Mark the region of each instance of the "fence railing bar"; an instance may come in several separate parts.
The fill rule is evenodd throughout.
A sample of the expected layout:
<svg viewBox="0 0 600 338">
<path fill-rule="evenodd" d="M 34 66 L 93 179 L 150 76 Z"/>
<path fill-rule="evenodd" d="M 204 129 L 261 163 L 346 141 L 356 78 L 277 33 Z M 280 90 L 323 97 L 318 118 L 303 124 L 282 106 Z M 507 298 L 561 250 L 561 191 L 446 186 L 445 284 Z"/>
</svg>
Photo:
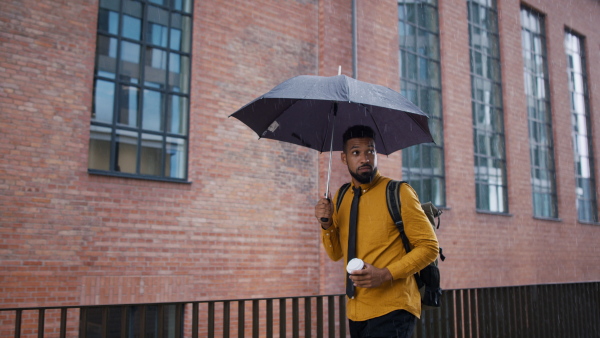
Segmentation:
<svg viewBox="0 0 600 338">
<path fill-rule="evenodd" d="M 309 338 L 311 337 L 312 317 L 312 303 L 311 298 L 307 298 L 305 299 L 304 308 L 304 320 L 305 324 L 304 326 L 305 334 L 305 338 Z"/>
<path fill-rule="evenodd" d="M 456 328 L 455 315 L 455 298 L 454 296 L 456 292 L 455 290 L 447 290 L 443 295 L 443 303 L 446 308 L 447 312 L 446 318 L 447 324 L 447 333 L 442 337 L 447 338 L 455 337 Z"/>
<path fill-rule="evenodd" d="M 467 337 L 474 337 L 475 333 L 476 325 L 477 321 L 475 317 L 476 313 L 474 311 L 475 307 L 473 305 L 474 300 L 473 289 L 465 290 L 463 297 L 463 304 L 465 311 L 465 315 L 466 323 L 465 330 Z"/>
<path fill-rule="evenodd" d="M 457 327 L 456 326 L 457 332 L 457 337 L 460 338 L 464 338 L 464 326 L 463 317 L 464 311 L 462 301 L 462 296 L 463 290 L 457 290 L 455 294 L 455 298 L 456 310 L 455 314 Z"/>
<path fill-rule="evenodd" d="M 327 314 L 328 322 L 328 337 L 330 338 L 334 338 L 335 336 L 335 297 L 333 296 L 329 296 L 327 297 L 328 301 L 328 316 Z"/>
<path fill-rule="evenodd" d="M 286 308 L 286 300 L 287 299 L 283 298 L 279 300 L 279 315 L 280 323 L 279 327 L 280 327 L 279 333 L 280 337 L 285 337 L 286 333 L 286 323 L 287 319 Z"/>
<path fill-rule="evenodd" d="M 22 311 L 23 310 L 17 309 L 15 315 L 15 321 L 14 338 L 20 338 L 21 329 L 22 319 Z"/>
<path fill-rule="evenodd" d="M 238 337 L 244 337 L 245 327 L 245 300 L 241 300 L 237 302 L 238 304 Z"/>
<path fill-rule="evenodd" d="M 274 328 L 273 315 L 273 300 L 271 299 L 267 299 L 266 302 L 266 322 L 267 338 L 272 338 L 274 333 L 273 328 Z"/>
<path fill-rule="evenodd" d="M 159 338 L 163 338 L 164 328 L 164 320 L 165 310 L 165 306 L 159 306 L 157 310 L 157 324 L 158 336 Z"/>
<path fill-rule="evenodd" d="M 78 337 L 82 338 L 86 338 L 87 309 L 89 308 L 81 308 L 80 311 L 79 331 L 79 333 Z"/>
<path fill-rule="evenodd" d="M 260 323 L 259 321 L 260 315 L 259 304 L 259 300 L 253 300 L 252 303 L 252 321 L 253 325 L 252 330 L 253 338 L 258 338 L 259 336 Z"/>
<path fill-rule="evenodd" d="M 231 303 L 230 301 L 226 301 L 224 302 L 223 303 L 223 323 L 224 321 L 223 328 L 223 337 L 225 338 L 229 338 L 230 336 L 230 324 L 231 326 L 230 317 L 230 313 Z"/>
<path fill-rule="evenodd" d="M 346 318 L 346 298 L 345 300 L 346 295 L 344 294 L 339 296 L 338 295 L 339 312 L 339 316 L 338 314 L 339 321 L 340 337 L 346 337 L 346 325 L 347 321 Z"/>
<path fill-rule="evenodd" d="M 128 332 L 129 328 L 127 324 L 128 323 L 129 313 L 129 307 L 125 306 L 120 307 L 121 323 L 121 327 L 120 329 L 121 333 L 121 337 L 126 337 L 130 334 Z"/>
<path fill-rule="evenodd" d="M 317 338 L 323 338 L 324 322 L 324 310 L 323 297 L 318 297 L 317 300 Z"/>
<path fill-rule="evenodd" d="M 477 290 L 477 297 L 480 311 L 478 312 L 479 317 L 479 321 L 478 336 L 483 338 L 490 337 L 491 332 L 488 320 L 489 315 L 490 316 L 488 308 L 490 300 L 489 299 L 489 289 L 481 289 Z"/>
<path fill-rule="evenodd" d="M 45 313 L 45 309 L 40 309 L 38 312 L 38 338 L 43 338 L 44 336 L 44 331 Z"/>
<path fill-rule="evenodd" d="M 102 324 L 101 337 L 104 338 L 108 337 L 108 333 L 109 325 L 108 326 L 109 321 L 108 312 L 109 312 L 109 308 L 106 307 L 102 307 L 101 310 L 101 322 Z"/>
<path fill-rule="evenodd" d="M 62 338 L 66 338 L 67 318 L 67 308 L 61 308 L 60 311 L 60 330 L 59 337 Z"/>
<path fill-rule="evenodd" d="M 144 337 L 146 336 L 145 331 L 146 333 L 146 322 L 147 306 L 149 305 L 142 305 L 140 311 L 139 315 L 140 317 L 140 326 L 139 330 L 140 334 L 140 337 Z"/>
<path fill-rule="evenodd" d="M 292 316 L 293 318 L 292 323 L 293 337 L 295 338 L 299 338 L 299 299 L 297 298 L 293 298 L 292 303 Z"/>
</svg>

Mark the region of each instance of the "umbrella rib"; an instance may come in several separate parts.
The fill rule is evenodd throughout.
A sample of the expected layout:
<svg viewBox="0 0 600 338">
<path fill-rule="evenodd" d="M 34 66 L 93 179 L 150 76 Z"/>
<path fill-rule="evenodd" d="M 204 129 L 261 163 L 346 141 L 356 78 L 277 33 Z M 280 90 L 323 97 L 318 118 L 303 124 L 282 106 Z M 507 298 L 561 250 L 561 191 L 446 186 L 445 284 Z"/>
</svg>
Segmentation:
<svg viewBox="0 0 600 338">
<path fill-rule="evenodd" d="M 383 135 L 376 120 L 375 119 L 374 114 L 372 114 L 372 110 L 366 105 L 364 105 L 366 110 L 368 111 L 375 126 L 379 135 Z M 387 152 L 387 148 L 383 137 L 381 137 L 381 141 L 384 152 L 384 154 L 388 155 Z"/>
<path fill-rule="evenodd" d="M 407 114 L 408 117 L 415 122 L 416 125 L 424 132 L 426 131 L 416 119 L 415 120 L 414 114 Z M 425 133 L 428 134 L 431 136 L 432 140 L 431 142 L 435 144 L 435 140 L 433 140 L 433 135 L 432 137 L 430 130 L 429 133 Z M 426 113 L 425 116 L 427 119 L 427 124 L 429 120 L 429 117 Z"/>
<path fill-rule="evenodd" d="M 331 118 L 328 118 L 328 122 L 325 131 L 325 136 L 321 144 L 320 151 L 322 153 L 326 146 L 326 141 L 328 133 L 329 127 L 331 124 L 335 122 L 335 118 L 334 114 L 331 114 L 332 111 L 333 113 L 334 107 L 332 104 L 330 111 Z M 331 137 L 331 141 L 333 141 L 333 137 L 334 135 L 332 133 Z M 332 149 L 329 149 L 329 151 L 332 151 Z M 334 126 L 331 127 L 334 128 Z"/>
</svg>

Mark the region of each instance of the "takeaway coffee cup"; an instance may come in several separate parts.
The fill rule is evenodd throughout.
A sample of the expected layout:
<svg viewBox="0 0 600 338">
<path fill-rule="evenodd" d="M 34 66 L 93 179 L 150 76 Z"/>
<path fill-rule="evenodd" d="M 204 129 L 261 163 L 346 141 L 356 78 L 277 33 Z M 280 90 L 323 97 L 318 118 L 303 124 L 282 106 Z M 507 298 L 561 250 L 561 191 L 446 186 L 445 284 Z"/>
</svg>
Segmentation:
<svg viewBox="0 0 600 338">
<path fill-rule="evenodd" d="M 346 268 L 348 273 L 350 274 L 353 272 L 352 271 L 364 269 L 364 263 L 361 259 L 357 258 L 355 258 L 351 260 L 348 263 Z"/>
</svg>

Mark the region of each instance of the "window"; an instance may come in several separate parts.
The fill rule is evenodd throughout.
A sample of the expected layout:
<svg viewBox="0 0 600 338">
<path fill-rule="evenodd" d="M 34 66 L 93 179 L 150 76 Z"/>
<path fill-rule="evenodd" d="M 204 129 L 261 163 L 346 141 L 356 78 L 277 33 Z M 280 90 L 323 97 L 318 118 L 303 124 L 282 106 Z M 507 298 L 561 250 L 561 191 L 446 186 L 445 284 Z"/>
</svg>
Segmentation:
<svg viewBox="0 0 600 338">
<path fill-rule="evenodd" d="M 474 165 L 476 185 L 476 206 L 478 210 L 499 213 L 508 213 L 508 205 L 506 171 L 506 163 L 504 135 L 504 126 L 501 83 L 497 10 L 495 0 L 467 0 L 470 54 L 470 66 L 472 93 L 472 109 L 474 145 Z"/>
<path fill-rule="evenodd" d="M 192 20 L 191 16 L 192 0 L 99 0 L 96 60 L 88 165 L 89 172 L 93 173 L 179 181 L 187 181 L 187 165 L 191 36 Z"/>
<path fill-rule="evenodd" d="M 527 110 L 531 168 L 531 176 L 533 211 L 535 217 L 558 218 L 554 150 L 548 79 L 544 17 L 538 13 L 526 8 L 521 8 L 522 48 L 524 69 L 525 92 L 527 100 Z"/>
<path fill-rule="evenodd" d="M 402 174 L 404 179 L 410 183 L 414 188 L 422 200 L 429 200 L 438 205 L 446 205 L 445 194 L 445 180 L 443 150 L 443 131 L 440 68 L 439 35 L 437 0 L 398 0 L 399 30 L 401 93 L 419 107 L 430 116 L 429 126 L 436 143 L 421 144 L 402 150 L 403 162 Z"/>
<path fill-rule="evenodd" d="M 566 31 L 564 44 L 566 50 L 571 109 L 572 133 L 575 161 L 577 207 L 578 219 L 585 222 L 598 222 L 598 211 L 597 202 L 593 152 L 589 106 L 589 94 L 587 84 L 584 39 L 571 31 Z"/>
</svg>

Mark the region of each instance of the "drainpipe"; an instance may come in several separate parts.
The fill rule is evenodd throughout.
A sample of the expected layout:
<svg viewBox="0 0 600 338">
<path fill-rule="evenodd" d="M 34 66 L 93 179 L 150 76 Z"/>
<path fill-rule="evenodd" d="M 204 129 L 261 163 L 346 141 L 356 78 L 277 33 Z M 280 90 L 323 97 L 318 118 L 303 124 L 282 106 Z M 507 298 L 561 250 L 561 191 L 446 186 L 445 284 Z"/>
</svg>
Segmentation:
<svg viewBox="0 0 600 338">
<path fill-rule="evenodd" d="M 357 21 L 356 4 L 357 0 L 352 0 L 352 56 L 353 78 L 357 80 Z"/>
</svg>

